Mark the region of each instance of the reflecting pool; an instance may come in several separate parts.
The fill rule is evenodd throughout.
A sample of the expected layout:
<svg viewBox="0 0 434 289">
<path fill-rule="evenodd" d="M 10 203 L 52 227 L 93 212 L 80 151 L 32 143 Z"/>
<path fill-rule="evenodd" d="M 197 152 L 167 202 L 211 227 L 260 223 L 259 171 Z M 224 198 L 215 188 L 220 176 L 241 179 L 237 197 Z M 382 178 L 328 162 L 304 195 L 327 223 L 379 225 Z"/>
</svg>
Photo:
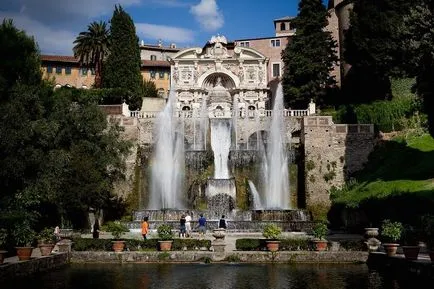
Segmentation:
<svg viewBox="0 0 434 289">
<path fill-rule="evenodd" d="M 377 289 L 384 288 L 407 288 L 406 284 L 402 284 L 395 280 L 387 278 L 376 272 L 369 271 L 366 265 L 324 265 L 302 264 L 293 265 L 283 264 L 122 264 L 72 264 L 66 268 L 48 273 L 44 273 L 30 278 L 14 280 L 1 285 L 0 288 L 5 289 L 30 288 L 35 289 L 129 289 L 143 289 L 147 288 L 170 289 L 180 288 L 185 289 L 193 288 L 198 289 L 240 289 L 255 288 L 259 289 L 270 288 L 310 288 L 314 289 L 331 288 L 335 289 L 348 288 L 354 289 L 369 288 Z M 415 286 L 411 288 L 424 288 Z"/>
</svg>

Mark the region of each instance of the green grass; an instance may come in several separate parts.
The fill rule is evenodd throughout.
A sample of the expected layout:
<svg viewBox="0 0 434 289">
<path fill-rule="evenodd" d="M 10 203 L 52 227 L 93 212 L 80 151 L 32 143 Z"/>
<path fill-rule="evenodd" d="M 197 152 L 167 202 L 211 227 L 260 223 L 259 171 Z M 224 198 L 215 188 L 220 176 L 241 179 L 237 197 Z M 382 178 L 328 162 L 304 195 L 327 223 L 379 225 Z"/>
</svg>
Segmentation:
<svg viewBox="0 0 434 289">
<path fill-rule="evenodd" d="M 397 138 L 377 148 L 370 156 L 369 161 L 364 170 L 358 173 L 355 177 L 355 181 L 350 182 L 340 190 L 332 191 L 332 196 L 334 203 L 344 204 L 348 207 L 357 207 L 366 201 L 372 201 L 373 199 L 382 200 L 401 195 L 412 194 L 416 197 L 425 198 L 434 200 L 434 139 L 428 135 L 410 137 L 406 139 L 401 138 Z"/>
</svg>

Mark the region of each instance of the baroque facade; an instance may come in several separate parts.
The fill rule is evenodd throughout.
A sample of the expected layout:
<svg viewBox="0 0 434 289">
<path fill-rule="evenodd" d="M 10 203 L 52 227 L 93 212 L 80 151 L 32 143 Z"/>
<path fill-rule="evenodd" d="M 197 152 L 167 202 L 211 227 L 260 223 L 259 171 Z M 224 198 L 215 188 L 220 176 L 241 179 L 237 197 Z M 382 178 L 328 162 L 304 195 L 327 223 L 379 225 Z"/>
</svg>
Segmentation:
<svg viewBox="0 0 434 289">
<path fill-rule="evenodd" d="M 239 115 L 246 115 L 246 110 L 264 112 L 266 108 L 269 90 L 267 86 L 267 71 L 268 59 L 257 51 L 247 47 L 235 47 L 232 43 L 228 43 L 224 36 L 215 36 L 202 48 L 192 48 L 183 50 L 174 56 L 170 61 L 172 86 L 175 90 L 177 95 L 177 108 L 183 111 L 188 111 L 198 117 L 201 113 L 202 102 L 207 102 L 209 111 L 216 114 L 223 113 L 225 117 L 230 117 L 231 110 L 237 106 Z M 209 99 L 208 95 L 216 87 L 228 92 Z M 215 110 L 223 110 L 218 112 Z"/>
</svg>

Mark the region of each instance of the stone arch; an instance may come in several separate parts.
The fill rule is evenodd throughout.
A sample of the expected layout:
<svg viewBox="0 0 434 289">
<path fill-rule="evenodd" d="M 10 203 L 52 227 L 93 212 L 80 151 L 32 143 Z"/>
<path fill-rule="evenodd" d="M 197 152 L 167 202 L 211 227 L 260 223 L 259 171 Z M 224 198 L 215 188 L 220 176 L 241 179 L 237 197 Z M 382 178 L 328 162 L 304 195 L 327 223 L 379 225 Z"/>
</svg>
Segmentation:
<svg viewBox="0 0 434 289">
<path fill-rule="evenodd" d="M 229 71 L 222 71 L 224 70 L 216 72 L 217 71 L 209 71 L 205 73 L 200 76 L 197 82 L 198 86 L 202 87 L 203 88 L 208 89 L 214 86 L 215 84 L 216 79 L 220 76 L 222 80 L 222 84 L 225 88 L 230 89 L 232 89 L 238 87 L 240 83 L 239 78 L 231 72 Z"/>
</svg>

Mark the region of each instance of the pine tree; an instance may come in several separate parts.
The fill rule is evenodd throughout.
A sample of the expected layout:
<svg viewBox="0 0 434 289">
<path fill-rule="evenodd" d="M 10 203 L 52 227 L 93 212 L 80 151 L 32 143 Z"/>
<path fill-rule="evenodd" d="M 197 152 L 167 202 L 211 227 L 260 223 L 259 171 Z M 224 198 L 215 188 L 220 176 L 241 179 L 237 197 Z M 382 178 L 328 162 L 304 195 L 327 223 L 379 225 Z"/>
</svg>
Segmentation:
<svg viewBox="0 0 434 289">
<path fill-rule="evenodd" d="M 120 5 L 115 7 L 111 21 L 111 44 L 110 53 L 103 69 L 102 82 L 102 86 L 108 88 L 123 88 L 132 92 L 133 97 L 126 100 L 129 105 L 131 110 L 139 109 L 141 105 L 141 91 L 142 77 L 140 71 L 141 62 L 139 46 L 134 24 L 132 19 L 123 9 Z"/>
<path fill-rule="evenodd" d="M 405 0 L 359 0 L 354 2 L 354 6 L 350 16 L 350 21 L 351 25 L 345 35 L 344 48 L 344 60 L 352 66 L 347 78 L 343 84 L 343 88 L 345 95 L 349 98 L 348 101 L 353 103 L 368 102 L 378 99 L 388 99 L 391 97 L 390 80 L 390 76 L 398 76 L 403 72 L 399 67 L 404 60 L 404 55 L 400 48 L 402 44 L 401 31 L 403 28 L 403 18 L 409 11 L 411 1 Z"/>
<path fill-rule="evenodd" d="M 321 0 L 301 0 L 299 4 L 299 12 L 297 18 L 293 21 L 297 29 L 296 33 L 289 42 L 282 54 L 282 58 L 284 63 L 284 72 L 282 82 L 285 95 L 285 104 L 295 108 L 305 108 L 310 99 L 320 103 L 327 102 L 326 98 L 326 88 L 335 85 L 337 81 L 329 74 L 338 60 L 336 52 L 336 43 L 333 39 L 330 32 L 324 31 L 327 24 L 327 11 Z"/>
</svg>

